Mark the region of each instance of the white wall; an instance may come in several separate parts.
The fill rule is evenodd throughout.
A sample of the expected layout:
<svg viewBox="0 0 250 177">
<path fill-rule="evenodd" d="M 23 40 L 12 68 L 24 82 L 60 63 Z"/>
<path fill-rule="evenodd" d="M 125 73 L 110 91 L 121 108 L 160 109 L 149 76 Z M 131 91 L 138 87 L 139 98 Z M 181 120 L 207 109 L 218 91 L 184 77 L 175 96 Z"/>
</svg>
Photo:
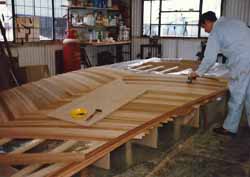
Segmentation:
<svg viewBox="0 0 250 177">
<path fill-rule="evenodd" d="M 250 0 L 225 0 L 224 8 L 224 12 L 223 12 L 225 16 L 229 16 L 236 17 L 247 23 L 249 26 L 250 24 Z"/>
<path fill-rule="evenodd" d="M 50 74 L 53 75 L 55 74 L 55 51 L 63 48 L 61 44 L 45 44 L 40 43 L 42 44 L 38 44 L 30 45 L 32 44 L 27 44 L 23 46 L 20 46 L 12 48 L 13 57 L 14 56 L 18 56 L 19 60 L 19 65 L 21 66 L 32 65 L 47 64 L 49 68 Z"/>
</svg>

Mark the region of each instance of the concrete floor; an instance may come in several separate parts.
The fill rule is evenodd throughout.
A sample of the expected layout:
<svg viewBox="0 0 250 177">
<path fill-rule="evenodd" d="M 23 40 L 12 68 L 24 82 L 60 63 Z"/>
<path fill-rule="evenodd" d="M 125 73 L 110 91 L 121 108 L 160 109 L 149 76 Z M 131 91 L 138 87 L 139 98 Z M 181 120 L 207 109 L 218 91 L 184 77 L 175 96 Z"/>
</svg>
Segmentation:
<svg viewBox="0 0 250 177">
<path fill-rule="evenodd" d="M 129 165 L 126 163 L 125 152 L 125 146 L 122 146 L 116 150 L 111 154 L 111 170 L 104 170 L 93 167 L 89 168 L 89 173 L 88 177 L 170 177 L 250 177 L 250 128 L 244 124 L 240 129 L 236 137 L 232 138 L 214 134 L 212 128 L 222 123 L 223 117 L 221 120 L 222 112 L 220 109 L 219 111 L 213 111 L 213 114 L 209 114 L 209 120 L 213 117 L 221 117 L 215 123 L 211 123 L 209 128 L 205 129 L 196 129 L 186 126 L 182 127 L 180 136 L 177 140 L 173 134 L 174 124 L 170 123 L 159 129 L 159 147 L 155 149 L 135 144 L 132 145 L 133 163 Z M 218 108 L 218 105 L 214 104 L 207 109 L 209 112 Z"/>
</svg>

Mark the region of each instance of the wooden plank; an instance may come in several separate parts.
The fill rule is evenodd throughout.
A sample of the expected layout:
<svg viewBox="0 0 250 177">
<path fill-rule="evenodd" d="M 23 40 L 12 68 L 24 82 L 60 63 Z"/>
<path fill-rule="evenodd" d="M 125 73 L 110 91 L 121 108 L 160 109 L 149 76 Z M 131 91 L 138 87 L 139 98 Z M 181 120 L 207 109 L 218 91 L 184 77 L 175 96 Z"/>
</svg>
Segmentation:
<svg viewBox="0 0 250 177">
<path fill-rule="evenodd" d="M 158 73 L 163 74 L 173 71 L 179 68 L 180 67 L 176 66 L 174 67 L 168 68 L 158 72 Z"/>
<path fill-rule="evenodd" d="M 148 112 L 147 110 L 143 111 L 134 111 L 122 110 L 118 110 L 114 112 L 109 115 L 108 117 L 116 117 L 131 118 L 136 120 L 137 119 L 144 118 L 148 119 L 152 119 L 153 118 L 161 115 L 163 113 L 159 112 Z"/>
<path fill-rule="evenodd" d="M 10 177 L 17 172 L 19 171 L 17 169 L 10 166 L 4 165 L 0 165 L 0 177 Z"/>
<path fill-rule="evenodd" d="M 92 92 L 84 96 L 74 100 L 73 102 L 65 105 L 48 114 L 49 117 L 57 118 L 58 119 L 76 123 L 82 125 L 89 126 L 101 120 L 106 116 L 129 102 L 145 92 L 145 88 L 134 86 L 130 86 L 125 84 L 120 80 L 116 80 L 99 88 L 98 88 Z M 84 118 L 78 120 L 72 119 L 70 115 L 70 111 L 79 108 L 84 108 L 88 110 L 88 112 Z M 95 114 L 96 109 L 101 109 L 102 112 Z M 125 94 L 120 90 L 126 90 L 126 94 Z M 86 120 L 93 115 L 94 115 L 90 120 Z"/>
<path fill-rule="evenodd" d="M 43 166 L 41 165 L 43 164 L 34 164 L 27 166 L 24 168 L 20 170 L 11 177 L 22 177 L 27 176 L 33 172 Z M 63 152 L 70 148 L 79 142 L 75 141 L 67 141 L 62 144 L 51 150 L 50 152 L 56 153 Z"/>
<path fill-rule="evenodd" d="M 16 154 L 25 152 L 40 144 L 44 142 L 46 140 L 40 139 L 37 139 L 30 141 L 19 147 L 8 153 L 11 154 Z"/>
<path fill-rule="evenodd" d="M 1 146 L 13 140 L 9 138 L 3 138 L 1 139 L 0 140 L 0 146 Z"/>
<path fill-rule="evenodd" d="M 137 70 L 137 71 L 149 68 L 153 66 L 154 65 L 144 65 L 142 66 L 138 66 L 132 67 L 132 69 Z"/>
<path fill-rule="evenodd" d="M 67 166 L 67 163 L 55 163 L 57 164 L 53 164 L 46 167 L 42 169 L 27 176 L 28 177 L 45 177 L 45 176 L 50 174 L 51 173 L 63 168 Z"/>
<path fill-rule="evenodd" d="M 132 75 L 123 77 L 123 80 L 128 81 L 162 81 L 176 83 L 186 83 L 187 79 L 187 76 L 183 75 L 182 76 L 170 75 L 163 75 L 165 76 L 154 74 L 156 75 L 150 74 L 134 74 Z M 213 80 L 205 78 L 198 77 L 196 80 L 193 80 L 193 83 L 187 85 L 191 85 L 200 84 L 210 86 L 226 86 L 227 82 L 226 80 L 218 78 L 218 80 Z"/>
<path fill-rule="evenodd" d="M 67 152 L 63 153 L 31 153 L 27 154 L 23 153 L 19 154 L 4 154 L 6 155 L 0 154 L 0 164 L 9 165 L 24 165 L 38 163 L 42 164 L 46 164 L 62 162 L 68 163 L 73 162 L 80 162 L 84 160 L 85 160 L 85 154 L 81 153 L 76 153 Z"/>
<path fill-rule="evenodd" d="M 111 79 L 111 80 L 120 79 L 125 75 L 129 75 L 124 71 L 119 70 L 119 71 L 115 69 L 102 67 L 92 67 L 94 68 L 89 68 L 91 69 L 87 70 L 87 72 L 102 76 L 103 77 L 105 77 Z"/>
<path fill-rule="evenodd" d="M 83 140 L 81 141 L 89 140 L 106 141 L 117 137 L 124 133 L 126 131 L 112 130 L 93 129 L 81 128 L 66 128 L 68 129 L 62 128 L 53 127 L 45 128 L 47 127 L 42 128 L 36 127 L 14 127 L 9 128 L 0 128 L 0 136 L 2 137 L 17 138 L 37 138 L 48 139 L 69 140 Z"/>
<path fill-rule="evenodd" d="M 77 71 L 73 73 L 75 73 L 81 75 L 79 76 L 84 76 L 88 78 L 96 81 L 97 82 L 104 84 L 112 81 L 114 79 L 112 79 L 105 77 L 102 76 L 95 73 L 88 72 L 84 71 L 85 72 L 81 71 Z"/>
<path fill-rule="evenodd" d="M 94 67 L 89 70 L 93 71 L 92 70 L 99 71 L 101 72 L 97 72 L 102 75 L 104 71 L 104 74 L 110 75 L 111 73 L 111 77 L 112 76 L 119 79 L 125 77 L 123 76 L 127 76 L 131 74 L 131 72 L 126 70 L 123 70 L 115 68 L 103 66 L 102 67 L 94 68 Z M 117 77 L 118 76 L 113 76 L 115 75 L 114 74 L 119 76 Z"/>
<path fill-rule="evenodd" d="M 150 72 L 159 70 L 164 68 L 164 66 L 155 66 L 149 69 L 143 70 L 141 70 L 140 73 L 143 72 Z"/>
</svg>

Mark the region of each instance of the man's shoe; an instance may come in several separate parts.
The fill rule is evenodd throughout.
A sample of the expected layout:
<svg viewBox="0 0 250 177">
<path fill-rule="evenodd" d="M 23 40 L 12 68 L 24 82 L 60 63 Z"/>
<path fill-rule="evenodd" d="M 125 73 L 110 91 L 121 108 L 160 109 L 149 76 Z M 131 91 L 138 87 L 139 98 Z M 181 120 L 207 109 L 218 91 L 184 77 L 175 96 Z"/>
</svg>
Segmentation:
<svg viewBox="0 0 250 177">
<path fill-rule="evenodd" d="M 218 128 L 214 128 L 213 131 L 218 134 L 229 136 L 235 136 L 236 134 L 237 133 L 233 133 L 227 130 L 222 127 L 216 127 Z"/>
</svg>

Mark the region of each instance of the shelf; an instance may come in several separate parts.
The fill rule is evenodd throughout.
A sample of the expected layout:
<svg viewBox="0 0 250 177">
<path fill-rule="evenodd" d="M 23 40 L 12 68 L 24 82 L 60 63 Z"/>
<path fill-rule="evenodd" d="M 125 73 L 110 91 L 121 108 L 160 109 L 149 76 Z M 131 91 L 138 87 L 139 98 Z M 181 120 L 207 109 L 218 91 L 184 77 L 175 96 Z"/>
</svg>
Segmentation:
<svg viewBox="0 0 250 177">
<path fill-rule="evenodd" d="M 78 6 L 70 6 L 62 5 L 62 7 L 65 7 L 69 9 L 80 9 L 95 10 L 104 10 L 115 11 L 119 11 L 119 9 L 111 8 L 104 8 L 92 7 Z"/>
<path fill-rule="evenodd" d="M 108 42 L 98 42 L 100 43 L 96 42 L 91 42 L 85 41 L 81 41 L 81 44 L 85 45 L 96 46 L 104 46 L 119 45 L 126 45 L 131 44 L 131 43 L 130 39 L 129 41 L 122 41 Z"/>
<path fill-rule="evenodd" d="M 93 26 L 87 25 L 81 25 L 77 26 L 71 26 L 71 28 L 88 28 L 92 29 L 105 28 L 117 28 L 117 26 L 105 26 L 97 25 Z"/>
</svg>

